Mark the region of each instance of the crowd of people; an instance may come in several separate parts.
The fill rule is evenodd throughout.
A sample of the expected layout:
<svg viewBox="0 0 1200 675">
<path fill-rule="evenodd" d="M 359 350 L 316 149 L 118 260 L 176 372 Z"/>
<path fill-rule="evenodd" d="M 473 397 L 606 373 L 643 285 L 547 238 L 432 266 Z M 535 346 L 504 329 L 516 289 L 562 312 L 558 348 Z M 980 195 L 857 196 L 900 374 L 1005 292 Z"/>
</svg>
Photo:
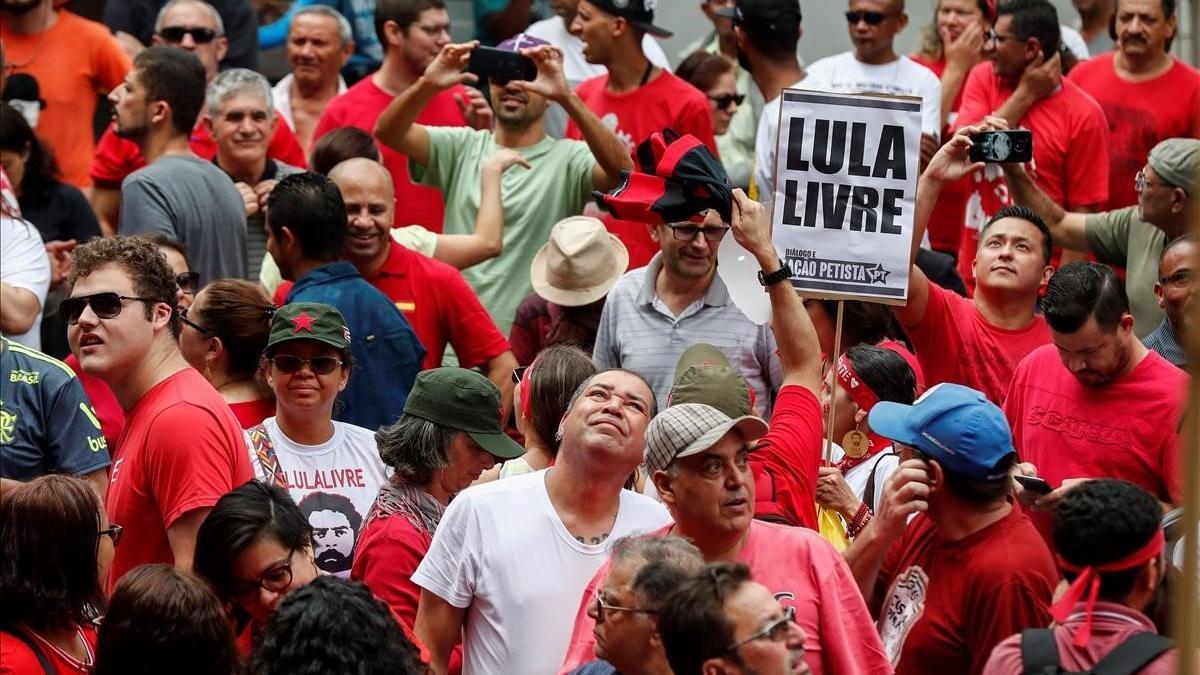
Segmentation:
<svg viewBox="0 0 1200 675">
<path fill-rule="evenodd" d="M 716 675 L 742 673 L 1017 675 L 1026 672 L 1175 673 L 1168 590 L 1184 565 L 1171 512 L 1182 504 L 1189 359 L 1186 336 L 1200 325 L 1199 241 L 1188 230 L 1200 184 L 1200 72 L 1170 53 L 1179 22 L 1175 0 L 1077 0 L 1078 32 L 1045 0 L 940 0 L 914 54 L 897 53 L 896 37 L 909 26 L 904 0 L 847 0 L 848 51 L 805 64 L 798 0 L 702 0 L 692 20 L 713 26 L 672 63 L 655 39 L 673 35 L 655 16 L 656 0 L 553 0 L 475 0 L 477 39 L 456 44 L 444 0 L 294 1 L 106 0 L 102 24 L 74 14 L 56 0 L 0 0 L 0 673 Z M 771 235 L 783 90 L 916 96 L 922 105 L 905 304 L 800 297 Z M 1031 162 L 973 162 L 974 134 L 1014 129 L 1033 133 Z M 770 320 L 753 320 L 717 252 L 737 246 L 770 301 Z M 288 73 L 275 83 L 256 70 L 258 46 L 286 45 Z M 112 120 L 92 123 L 106 95 Z"/>
</svg>

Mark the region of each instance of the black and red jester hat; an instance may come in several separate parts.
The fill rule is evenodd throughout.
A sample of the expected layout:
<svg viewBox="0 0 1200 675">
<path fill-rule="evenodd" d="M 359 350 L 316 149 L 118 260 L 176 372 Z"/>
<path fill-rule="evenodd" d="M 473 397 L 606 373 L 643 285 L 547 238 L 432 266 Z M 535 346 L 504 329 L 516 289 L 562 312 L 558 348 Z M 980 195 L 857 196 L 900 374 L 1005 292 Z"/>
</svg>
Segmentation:
<svg viewBox="0 0 1200 675">
<path fill-rule="evenodd" d="M 680 136 L 670 128 L 656 133 L 638 145 L 635 154 L 639 172 L 622 171 L 620 184 L 608 193 L 597 191 L 592 193 L 599 205 L 619 219 L 655 224 L 700 220 L 698 215 L 715 208 L 725 223 L 731 222 L 732 190 L 726 172 L 719 161 L 700 140 L 691 135 Z"/>
</svg>

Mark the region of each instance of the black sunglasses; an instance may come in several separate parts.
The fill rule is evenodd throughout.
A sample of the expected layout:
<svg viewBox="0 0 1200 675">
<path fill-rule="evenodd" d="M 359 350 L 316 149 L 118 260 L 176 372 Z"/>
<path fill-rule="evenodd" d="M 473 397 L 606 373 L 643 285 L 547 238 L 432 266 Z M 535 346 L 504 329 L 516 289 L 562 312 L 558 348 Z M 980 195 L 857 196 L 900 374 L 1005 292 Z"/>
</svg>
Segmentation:
<svg viewBox="0 0 1200 675">
<path fill-rule="evenodd" d="M 281 372 L 286 374 L 297 373 L 304 365 L 308 366 L 315 375 L 326 375 L 331 373 L 339 367 L 345 365 L 344 361 L 339 358 L 331 356 L 321 356 L 307 359 L 292 355 L 274 355 L 270 360 L 274 367 Z"/>
<path fill-rule="evenodd" d="M 97 536 L 109 536 L 111 539 L 114 547 L 118 546 L 121 540 L 123 529 L 124 528 L 120 525 L 113 524 L 108 528 L 101 530 L 97 533 Z"/>
<path fill-rule="evenodd" d="M 184 308 L 179 310 L 178 311 L 178 315 L 182 323 L 204 334 L 213 335 L 212 331 L 204 327 L 192 320 L 188 317 L 188 308 Z"/>
<path fill-rule="evenodd" d="M 868 25 L 878 25 L 891 16 L 890 14 L 880 12 L 868 11 L 846 11 L 845 16 L 849 24 L 854 25 L 864 20 Z"/>
<path fill-rule="evenodd" d="M 185 293 L 194 295 L 199 287 L 199 283 L 200 275 L 195 272 L 185 272 L 176 276 L 176 282 L 181 291 Z"/>
<path fill-rule="evenodd" d="M 85 308 L 90 305 L 96 316 L 102 319 L 109 319 L 117 317 L 122 311 L 123 303 L 127 301 L 137 301 L 149 303 L 156 303 L 161 301 L 153 298 L 126 296 L 120 295 L 115 292 L 102 292 L 96 294 L 66 298 L 60 302 L 59 309 L 60 314 L 65 317 L 68 325 L 76 325 Z"/>
<path fill-rule="evenodd" d="M 719 109 L 725 110 L 734 105 L 741 106 L 745 99 L 745 95 L 741 94 L 726 94 L 716 97 L 712 96 L 708 96 L 709 100 L 713 101 Z"/>
<path fill-rule="evenodd" d="M 185 36 L 190 34 L 196 44 L 206 44 L 212 42 L 218 35 L 215 30 L 205 27 L 170 26 L 161 28 L 158 33 L 165 41 L 172 43 L 178 43 L 182 42 Z"/>
</svg>

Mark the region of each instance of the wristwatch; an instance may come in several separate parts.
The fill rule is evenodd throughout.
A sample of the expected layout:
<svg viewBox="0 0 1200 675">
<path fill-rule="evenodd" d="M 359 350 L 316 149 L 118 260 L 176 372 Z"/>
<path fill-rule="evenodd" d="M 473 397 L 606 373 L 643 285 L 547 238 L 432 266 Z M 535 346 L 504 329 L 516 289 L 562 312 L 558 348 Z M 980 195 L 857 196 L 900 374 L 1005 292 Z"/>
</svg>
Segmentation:
<svg viewBox="0 0 1200 675">
<path fill-rule="evenodd" d="M 791 270 L 781 258 L 779 261 L 780 269 L 768 274 L 764 274 L 761 270 L 757 272 L 757 277 L 760 284 L 765 287 L 784 281 L 789 280 L 791 276 Z"/>
</svg>

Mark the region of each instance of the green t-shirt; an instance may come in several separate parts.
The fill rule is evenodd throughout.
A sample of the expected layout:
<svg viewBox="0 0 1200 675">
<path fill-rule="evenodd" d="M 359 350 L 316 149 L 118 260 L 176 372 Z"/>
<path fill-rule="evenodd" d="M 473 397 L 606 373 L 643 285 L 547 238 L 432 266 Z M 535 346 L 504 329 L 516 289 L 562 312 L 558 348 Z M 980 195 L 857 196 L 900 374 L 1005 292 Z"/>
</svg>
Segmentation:
<svg viewBox="0 0 1200 675">
<path fill-rule="evenodd" d="M 501 197 L 504 208 L 503 252 L 499 256 L 461 271 L 501 331 L 507 336 L 519 303 L 531 293 L 530 266 L 537 252 L 548 239 L 553 225 L 563 218 L 581 213 L 594 188 L 592 174 L 596 161 L 584 141 L 556 140 L 548 137 L 531 146 L 517 149 L 530 164 L 530 170 L 515 165 L 504 172 L 501 182 Z M 475 230 L 475 220 L 480 204 L 480 179 L 482 164 L 498 147 L 491 132 L 460 127 L 427 127 L 430 139 L 429 166 L 423 167 L 410 159 L 409 168 L 413 181 L 442 190 L 445 204 L 444 234 L 472 234 Z"/>
<path fill-rule="evenodd" d="M 1166 236 L 1163 231 L 1141 219 L 1136 206 L 1089 215 L 1086 218 L 1086 235 L 1090 247 L 1098 262 L 1124 266 L 1126 270 L 1126 289 L 1135 323 L 1135 333 L 1141 338 L 1155 329 L 1164 316 L 1157 304 L 1153 290 L 1158 274 L 1160 257 L 1166 243 Z"/>
</svg>

